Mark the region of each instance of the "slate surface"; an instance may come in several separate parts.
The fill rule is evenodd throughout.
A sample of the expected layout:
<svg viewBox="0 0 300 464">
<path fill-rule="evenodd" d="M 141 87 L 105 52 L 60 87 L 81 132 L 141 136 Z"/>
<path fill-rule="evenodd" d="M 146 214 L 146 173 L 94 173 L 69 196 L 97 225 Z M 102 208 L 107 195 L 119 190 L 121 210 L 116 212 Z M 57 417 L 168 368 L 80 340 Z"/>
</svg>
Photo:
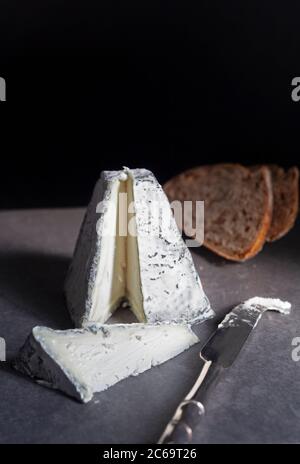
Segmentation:
<svg viewBox="0 0 300 464">
<path fill-rule="evenodd" d="M 277 297 L 290 300 L 293 305 L 293 314 L 287 317 L 274 313 L 266 313 L 237 360 L 210 396 L 207 406 L 207 415 L 195 434 L 195 443 L 300 442 L 300 363 L 292 360 L 292 339 L 300 335 L 300 223 L 288 236 L 276 243 L 266 246 L 263 252 L 250 262 L 243 264 L 229 263 L 202 248 L 192 252 L 206 292 L 218 317 L 195 328 L 203 342 L 228 310 L 240 301 L 255 295 Z M 155 443 L 178 403 L 191 386 L 202 366 L 198 356 L 200 346 L 195 346 L 178 357 L 135 378 L 130 378 L 95 396 L 91 403 L 83 405 L 57 392 L 38 385 L 10 369 L 7 363 L 0 363 L 0 443 Z M 34 325 L 45 325 L 54 328 L 68 328 L 72 326 L 64 304 L 62 293 L 63 280 L 68 266 L 83 213 L 81 209 L 1 212 L 0 217 L 0 336 L 6 339 L 8 361 L 15 355 Z"/>
</svg>

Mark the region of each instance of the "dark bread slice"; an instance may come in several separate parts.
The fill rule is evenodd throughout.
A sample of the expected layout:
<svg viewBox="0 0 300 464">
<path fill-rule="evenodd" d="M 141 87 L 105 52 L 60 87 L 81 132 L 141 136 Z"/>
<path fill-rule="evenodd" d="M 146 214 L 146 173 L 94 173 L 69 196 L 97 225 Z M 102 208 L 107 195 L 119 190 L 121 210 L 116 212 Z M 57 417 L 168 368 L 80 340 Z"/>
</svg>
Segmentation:
<svg viewBox="0 0 300 464">
<path fill-rule="evenodd" d="M 297 218 L 299 207 L 299 171 L 297 167 L 292 167 L 286 171 L 282 168 L 276 165 L 270 165 L 269 167 L 271 172 L 273 191 L 273 198 L 274 203 L 272 220 L 269 232 L 267 238 L 268 241 L 274 241 L 286 235 L 293 226 Z"/>
<path fill-rule="evenodd" d="M 170 201 L 179 200 L 205 201 L 205 226 L 204 245 L 221 256 L 234 261 L 244 261 L 256 255 L 263 248 L 271 223 L 273 198 L 270 170 L 263 166 L 256 170 L 252 170 L 238 164 L 219 164 L 210 166 L 203 166 L 189 170 L 171 179 L 164 185 L 164 189 Z"/>
</svg>

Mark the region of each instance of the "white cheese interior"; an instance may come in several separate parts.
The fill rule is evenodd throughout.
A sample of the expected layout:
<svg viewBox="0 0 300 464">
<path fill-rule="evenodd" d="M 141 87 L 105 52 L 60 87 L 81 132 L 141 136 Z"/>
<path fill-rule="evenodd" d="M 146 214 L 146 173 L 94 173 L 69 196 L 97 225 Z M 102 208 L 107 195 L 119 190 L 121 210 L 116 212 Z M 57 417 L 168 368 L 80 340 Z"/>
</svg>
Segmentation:
<svg viewBox="0 0 300 464">
<path fill-rule="evenodd" d="M 130 220 L 130 231 L 135 225 L 135 212 L 122 212 L 121 216 L 120 209 L 131 204 L 134 201 L 132 179 L 130 175 L 124 175 L 123 179 L 117 179 L 113 181 L 111 196 L 104 219 L 101 252 L 93 294 L 92 320 L 103 323 L 108 319 L 123 299 L 127 299 L 138 321 L 146 323 L 146 319 L 143 307 L 143 300 L 141 288 L 140 271 L 138 252 L 138 247 L 136 234 L 132 235 L 127 231 L 127 235 L 120 235 L 120 218 L 128 217 L 127 228 Z M 127 202 L 120 202 L 120 194 L 127 193 Z"/>
<path fill-rule="evenodd" d="M 133 324 L 127 325 L 119 324 L 109 325 L 93 324 L 86 328 L 78 330 L 56 331 L 43 327 L 36 327 L 33 331 L 34 336 L 44 350 L 55 362 L 74 385 L 83 401 L 87 401 L 91 399 L 93 393 L 102 391 L 121 380 L 131 375 L 137 375 L 152 367 L 162 363 L 177 355 L 199 341 L 197 337 L 188 326 L 167 324 L 158 326 L 145 324 Z"/>
<path fill-rule="evenodd" d="M 146 318 L 143 306 L 143 298 L 141 288 L 140 266 L 139 261 L 139 254 L 136 233 L 136 227 L 135 212 L 131 209 L 128 214 L 128 221 L 129 227 L 126 246 L 127 267 L 126 272 L 126 296 L 131 306 L 131 308 L 138 321 L 142 322 L 146 322 Z M 134 205 L 133 182 L 132 178 L 129 174 L 127 182 L 127 191 L 128 205 Z"/>
<path fill-rule="evenodd" d="M 115 211 L 118 211 L 119 193 L 126 190 L 126 183 L 117 179 L 112 186 L 111 200 L 108 204 L 104 219 L 101 252 L 93 294 L 93 298 L 92 319 L 101 322 L 105 322 L 116 308 L 125 294 L 125 284 L 126 280 L 125 276 L 126 264 L 126 237 L 120 237 L 117 235 L 118 225 L 118 216 Z"/>
</svg>

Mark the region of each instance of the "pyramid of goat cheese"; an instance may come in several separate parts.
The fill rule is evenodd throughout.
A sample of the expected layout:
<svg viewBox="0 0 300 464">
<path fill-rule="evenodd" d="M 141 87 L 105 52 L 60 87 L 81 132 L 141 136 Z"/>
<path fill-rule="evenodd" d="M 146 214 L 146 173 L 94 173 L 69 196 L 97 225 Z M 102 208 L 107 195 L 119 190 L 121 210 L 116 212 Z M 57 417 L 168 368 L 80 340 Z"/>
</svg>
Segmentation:
<svg viewBox="0 0 300 464">
<path fill-rule="evenodd" d="M 188 326 L 176 324 L 162 324 L 158 325 L 142 324 L 110 324 L 103 325 L 96 323 L 81 329 L 59 331 L 43 327 L 35 327 L 27 340 L 14 364 L 16 369 L 28 375 L 44 385 L 53 388 L 58 389 L 83 402 L 91 401 L 94 393 L 102 391 L 131 375 L 137 375 L 174 357 L 199 341 L 197 337 Z"/>
<path fill-rule="evenodd" d="M 66 302 L 75 325 L 80 327 L 91 321 L 105 323 L 123 300 L 127 300 L 138 321 L 157 324 L 162 322 L 193 323 L 205 320 L 214 315 L 203 289 L 191 255 L 180 233 L 172 213 L 168 200 L 154 175 L 149 170 L 125 168 L 121 171 L 104 171 L 96 185 L 81 228 L 71 265 L 65 283 Z"/>
</svg>

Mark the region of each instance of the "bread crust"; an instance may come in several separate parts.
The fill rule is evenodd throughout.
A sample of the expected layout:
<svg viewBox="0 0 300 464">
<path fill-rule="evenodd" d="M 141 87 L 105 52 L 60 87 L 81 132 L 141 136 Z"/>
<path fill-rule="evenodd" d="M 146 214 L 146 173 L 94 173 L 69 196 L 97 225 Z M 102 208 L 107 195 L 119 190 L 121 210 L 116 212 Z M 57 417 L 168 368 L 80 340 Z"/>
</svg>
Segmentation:
<svg viewBox="0 0 300 464">
<path fill-rule="evenodd" d="M 286 235 L 294 225 L 298 215 L 299 209 L 299 169 L 295 166 L 286 171 L 282 168 L 276 165 L 271 165 L 270 167 L 272 178 L 274 205 L 273 216 L 269 232 L 267 238 L 269 242 L 275 241 Z"/>
<path fill-rule="evenodd" d="M 169 180 L 164 186 L 165 191 L 170 200 L 178 199 L 176 196 L 176 184 L 179 185 L 184 179 L 184 177 L 197 178 L 197 174 L 201 172 L 209 176 L 209 171 L 216 166 L 220 169 L 224 168 L 237 169 L 241 170 L 249 175 L 260 175 L 261 179 L 264 183 L 264 203 L 263 212 L 255 238 L 240 254 L 228 252 L 221 247 L 217 246 L 204 237 L 204 246 L 221 256 L 229 260 L 238 262 L 245 261 L 255 256 L 263 247 L 267 237 L 272 219 L 273 199 L 272 183 L 270 170 L 265 166 L 259 167 L 255 173 L 251 170 L 239 164 L 227 163 L 223 163 L 212 166 L 201 166 L 187 171 Z M 185 189 L 188 195 L 188 188 L 185 184 Z M 199 198 L 199 200 L 203 200 L 203 198 Z"/>
</svg>

